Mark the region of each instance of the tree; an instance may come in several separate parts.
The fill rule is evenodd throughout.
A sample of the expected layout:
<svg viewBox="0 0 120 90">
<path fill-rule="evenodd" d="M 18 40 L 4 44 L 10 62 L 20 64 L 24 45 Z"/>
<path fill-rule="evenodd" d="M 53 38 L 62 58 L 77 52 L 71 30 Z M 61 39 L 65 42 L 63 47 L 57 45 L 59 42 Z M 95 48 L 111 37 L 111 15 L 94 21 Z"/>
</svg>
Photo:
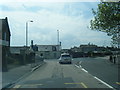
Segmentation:
<svg viewBox="0 0 120 90">
<path fill-rule="evenodd" d="M 98 7 L 96 11 L 93 9 L 92 10 L 93 16 L 94 14 L 94 20 L 93 18 L 90 22 L 90 27 L 92 30 L 96 30 L 104 32 L 106 32 L 108 36 L 112 36 L 112 41 L 113 39 L 112 43 L 115 44 L 117 44 L 119 48 L 120 40 L 120 3 L 118 2 L 100 2 L 100 4 L 98 4 Z"/>
</svg>

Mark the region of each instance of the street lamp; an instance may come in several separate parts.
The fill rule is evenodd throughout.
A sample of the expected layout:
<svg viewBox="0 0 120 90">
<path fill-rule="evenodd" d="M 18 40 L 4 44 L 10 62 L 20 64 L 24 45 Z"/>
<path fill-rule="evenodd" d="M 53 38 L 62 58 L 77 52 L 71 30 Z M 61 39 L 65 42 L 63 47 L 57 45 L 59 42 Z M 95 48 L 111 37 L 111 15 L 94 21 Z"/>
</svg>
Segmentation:
<svg viewBox="0 0 120 90">
<path fill-rule="evenodd" d="M 31 20 L 29 21 L 27 21 L 26 24 L 26 48 L 27 50 L 28 42 L 28 22 L 34 22 Z"/>
<path fill-rule="evenodd" d="M 32 22 L 34 21 L 30 20 L 26 22 L 26 46 L 24 56 L 24 64 L 26 64 L 27 56 L 27 52 L 28 40 L 28 22 Z"/>
</svg>

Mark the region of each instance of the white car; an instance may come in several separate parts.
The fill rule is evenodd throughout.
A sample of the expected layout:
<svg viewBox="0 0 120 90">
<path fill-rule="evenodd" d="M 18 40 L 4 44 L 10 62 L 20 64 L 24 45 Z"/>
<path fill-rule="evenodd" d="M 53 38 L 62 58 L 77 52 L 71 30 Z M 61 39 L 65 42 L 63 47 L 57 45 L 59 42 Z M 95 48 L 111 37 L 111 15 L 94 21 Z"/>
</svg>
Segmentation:
<svg viewBox="0 0 120 90">
<path fill-rule="evenodd" d="M 71 55 L 67 54 L 69 53 L 63 53 L 65 54 L 61 54 L 61 56 L 59 60 L 60 65 L 61 64 L 63 63 L 67 63 L 71 64 L 72 63 L 72 59 Z"/>
</svg>

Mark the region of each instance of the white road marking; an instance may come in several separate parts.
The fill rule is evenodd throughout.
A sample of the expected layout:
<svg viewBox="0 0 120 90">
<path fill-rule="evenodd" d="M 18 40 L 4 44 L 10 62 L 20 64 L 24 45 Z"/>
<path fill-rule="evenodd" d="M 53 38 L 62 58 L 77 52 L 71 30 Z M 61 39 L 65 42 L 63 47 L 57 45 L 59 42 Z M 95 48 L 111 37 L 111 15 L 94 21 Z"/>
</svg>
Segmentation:
<svg viewBox="0 0 120 90">
<path fill-rule="evenodd" d="M 74 65 L 78 68 L 81 68 L 77 65 Z"/>
<path fill-rule="evenodd" d="M 82 61 L 81 60 L 79 63 L 79 67 L 83 68 L 82 67 L 81 65 Z"/>
<path fill-rule="evenodd" d="M 87 73 L 89 72 L 83 68 L 82 69 L 83 71 Z"/>
<path fill-rule="evenodd" d="M 94 76 L 93 77 L 99 81 L 104 84 L 110 88 L 114 89 L 114 88 L 105 82 Z M 77 66 L 79 65 L 74 65 L 78 68 L 80 68 L 81 67 L 84 72 L 88 73 L 88 71 L 83 68 L 82 67 L 81 65 Z M 82 63 L 81 61 L 80 63 Z"/>
<path fill-rule="evenodd" d="M 78 68 L 82 68 L 80 69 L 82 70 L 87 73 L 89 72 L 83 68 L 82 67 L 81 65 L 77 66 L 79 65 L 74 65 Z"/>
<path fill-rule="evenodd" d="M 79 63 L 79 66 L 82 62 L 81 60 Z"/>
<path fill-rule="evenodd" d="M 78 66 L 82 68 L 82 66 L 80 65 Z"/>
<path fill-rule="evenodd" d="M 114 90 L 114 88 L 105 82 L 94 76 L 95 80 L 96 79 L 110 88 L 113 88 Z"/>
</svg>

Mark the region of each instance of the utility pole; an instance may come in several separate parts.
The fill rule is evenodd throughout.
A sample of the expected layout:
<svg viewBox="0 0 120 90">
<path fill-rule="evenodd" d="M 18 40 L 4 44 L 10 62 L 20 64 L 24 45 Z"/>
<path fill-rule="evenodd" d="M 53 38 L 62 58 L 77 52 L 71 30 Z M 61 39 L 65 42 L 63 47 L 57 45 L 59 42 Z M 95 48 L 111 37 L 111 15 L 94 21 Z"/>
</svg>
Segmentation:
<svg viewBox="0 0 120 90">
<path fill-rule="evenodd" d="M 27 50 L 28 42 L 28 22 L 34 22 L 31 20 L 29 21 L 27 21 L 26 24 L 26 48 Z"/>
<path fill-rule="evenodd" d="M 28 22 L 26 22 L 26 48 L 27 50 L 28 40 Z"/>
<path fill-rule="evenodd" d="M 32 22 L 34 21 L 30 20 L 26 22 L 26 47 L 24 53 L 24 59 L 23 64 L 26 64 L 27 57 L 27 53 L 28 49 L 27 50 L 28 44 L 28 22 Z"/>
<path fill-rule="evenodd" d="M 59 39 L 59 30 L 57 30 L 57 44 L 59 45 L 60 44 Z"/>
</svg>

